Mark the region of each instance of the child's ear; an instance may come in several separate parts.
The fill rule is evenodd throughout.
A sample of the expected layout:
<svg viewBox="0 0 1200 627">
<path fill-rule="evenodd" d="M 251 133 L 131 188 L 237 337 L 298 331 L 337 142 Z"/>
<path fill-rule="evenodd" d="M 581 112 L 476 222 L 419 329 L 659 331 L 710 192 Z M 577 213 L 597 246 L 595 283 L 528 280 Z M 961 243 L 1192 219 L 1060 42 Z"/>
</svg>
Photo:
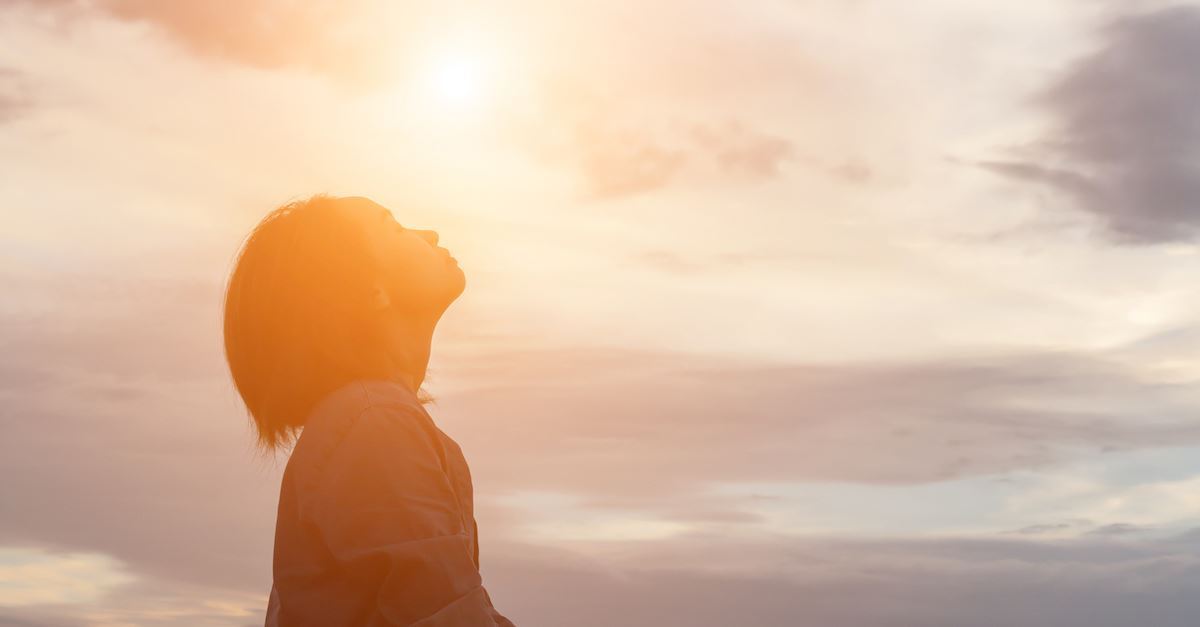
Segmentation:
<svg viewBox="0 0 1200 627">
<path fill-rule="evenodd" d="M 371 308 L 376 311 L 387 309 L 391 304 L 390 298 L 386 290 L 381 285 L 375 284 L 371 291 L 370 298 Z"/>
</svg>

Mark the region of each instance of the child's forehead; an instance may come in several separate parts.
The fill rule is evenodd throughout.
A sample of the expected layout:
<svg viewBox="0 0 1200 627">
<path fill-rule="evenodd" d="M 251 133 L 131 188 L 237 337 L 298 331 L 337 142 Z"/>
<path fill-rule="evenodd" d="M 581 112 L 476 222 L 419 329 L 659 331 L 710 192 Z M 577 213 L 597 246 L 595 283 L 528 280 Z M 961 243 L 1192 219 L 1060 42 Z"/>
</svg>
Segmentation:
<svg viewBox="0 0 1200 627">
<path fill-rule="evenodd" d="M 387 219 L 394 219 L 393 213 L 387 208 L 365 197 L 347 197 L 339 200 L 340 209 L 349 213 L 365 221 L 379 221 Z"/>
<path fill-rule="evenodd" d="M 339 199 L 339 204 L 348 209 L 354 211 L 372 212 L 375 213 L 390 212 L 387 208 L 366 197 L 356 196 L 354 197 L 346 197 Z"/>
</svg>

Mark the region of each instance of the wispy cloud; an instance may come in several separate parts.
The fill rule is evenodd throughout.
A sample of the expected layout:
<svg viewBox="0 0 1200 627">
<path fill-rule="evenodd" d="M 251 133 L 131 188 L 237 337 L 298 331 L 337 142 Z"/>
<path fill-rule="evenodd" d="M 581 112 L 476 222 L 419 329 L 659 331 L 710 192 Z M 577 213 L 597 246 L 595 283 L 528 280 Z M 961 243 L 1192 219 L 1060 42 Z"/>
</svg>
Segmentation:
<svg viewBox="0 0 1200 627">
<path fill-rule="evenodd" d="M 6 0 L 0 4 L 17 5 L 51 11 L 56 19 L 85 20 L 101 15 L 153 28 L 185 49 L 202 56 L 264 68 L 306 68 L 334 77 L 378 80 L 369 71 L 382 65 L 369 53 L 392 37 L 401 39 L 415 31 L 414 22 L 422 13 L 418 4 L 406 3 L 404 8 L 392 7 L 386 25 L 376 22 L 376 28 L 357 31 L 355 38 L 341 35 L 367 8 L 384 9 L 384 3 L 361 0 L 342 2 L 323 0 L 301 3 L 273 0 L 254 0 L 232 3 L 186 1 L 162 3 L 151 0 L 99 0 L 95 2 L 80 2 L 76 0 Z M 371 22 L 365 21 L 354 26 L 369 26 Z"/>
<path fill-rule="evenodd" d="M 794 146 L 788 140 L 747 129 L 743 124 L 731 121 L 724 124 L 663 124 L 661 128 L 622 124 L 618 119 L 605 120 L 604 114 L 592 115 L 571 125 L 560 138 L 539 140 L 545 142 L 537 151 L 542 158 L 559 164 L 572 163 L 579 173 L 588 196 L 599 199 L 608 199 L 650 192 L 676 184 L 693 182 L 696 178 L 736 183 L 774 178 L 781 175 L 783 165 L 794 158 Z"/>
</svg>

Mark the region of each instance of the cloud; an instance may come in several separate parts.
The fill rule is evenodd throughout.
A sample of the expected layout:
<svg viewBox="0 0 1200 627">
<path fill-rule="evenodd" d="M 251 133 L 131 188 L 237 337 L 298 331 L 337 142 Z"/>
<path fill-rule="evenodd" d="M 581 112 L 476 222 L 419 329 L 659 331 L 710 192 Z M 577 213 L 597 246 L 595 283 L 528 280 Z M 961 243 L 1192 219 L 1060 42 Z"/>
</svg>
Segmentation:
<svg viewBox="0 0 1200 627">
<path fill-rule="evenodd" d="M 140 627 L 221 627 L 262 625 L 267 597 L 266 591 L 242 591 L 204 587 L 161 578 L 139 578 L 124 583 L 98 598 L 84 600 L 78 599 L 19 605 L 0 603 L 0 625 L 75 627 L 106 625 L 136 625 Z M 58 575 L 64 569 L 52 563 L 43 565 L 41 578 Z M 51 591 L 63 588 L 61 583 L 36 581 L 28 585 Z M 81 573 L 67 571 L 66 576 L 78 577 Z"/>
<path fill-rule="evenodd" d="M 1095 529 L 1089 532 L 1089 535 L 1104 537 L 1118 537 L 1141 533 L 1147 530 L 1144 526 L 1127 523 L 1112 523 Z"/>
<path fill-rule="evenodd" d="M 139 572 L 215 586 L 254 586 L 268 573 L 277 476 L 253 464 L 246 421 L 224 373 L 219 340 L 219 286 L 177 279 L 128 281 L 81 274 L 5 283 L 6 290 L 31 311 L 0 314 L 0 426 L 6 434 L 0 445 L 0 468 L 20 479 L 0 486 L 0 502 L 22 504 L 0 518 L 0 544 L 35 543 L 53 548 L 97 550 L 129 564 Z M 36 305 L 52 294 L 54 307 L 43 311 Z"/>
<path fill-rule="evenodd" d="M 712 156 L 717 165 L 724 171 L 733 174 L 744 174 L 756 177 L 773 177 L 778 175 L 782 163 L 793 155 L 794 147 L 789 141 L 781 138 L 748 130 L 742 123 L 731 121 L 719 126 L 698 124 L 692 128 L 692 136 L 697 146 Z"/>
<path fill-rule="evenodd" d="M 33 617 L 23 617 L 19 616 L 15 613 L 0 609 L 0 619 L 6 627 L 82 627 L 82 623 L 77 621 L 59 618 Z M 45 609 L 40 609 L 36 613 L 43 616 L 46 612 Z"/>
<path fill-rule="evenodd" d="M 196 0 L 157 2 L 153 0 L 97 0 L 91 3 L 72 0 L 52 0 L 41 2 L 26 0 L 3 0 L 0 4 L 27 5 L 50 10 L 57 18 L 69 20 L 87 19 L 98 13 L 123 21 L 151 26 L 185 49 L 199 55 L 269 69 L 292 67 L 305 68 L 331 76 L 354 80 L 378 79 L 383 70 L 395 67 L 372 55 L 372 51 L 390 42 L 410 39 L 422 13 L 430 5 L 413 2 L 392 6 L 370 0 L 318 0 L 299 3 L 282 0 L 249 0 L 242 2 L 211 2 Z M 361 20 L 365 9 L 383 13 L 379 20 Z"/>
<path fill-rule="evenodd" d="M 1038 535 L 1063 532 L 1072 529 L 1075 525 L 1068 523 L 1055 523 L 1051 524 L 1041 524 L 1026 526 L 1012 532 L 1021 535 Z"/>
<path fill-rule="evenodd" d="M 742 624 L 770 627 L 806 624 L 846 627 L 879 627 L 908 624 L 930 627 L 1009 627 L 1013 625 L 1054 625 L 1058 627 L 1124 627 L 1141 622 L 1163 627 L 1189 626 L 1200 609 L 1200 562 L 1190 546 L 1164 542 L 1117 543 L 1085 540 L 1050 541 L 942 538 L 925 540 L 885 539 L 850 541 L 827 538 L 774 538 L 764 541 L 739 541 L 724 537 L 699 537 L 645 546 L 635 564 L 616 558 L 584 557 L 584 552 L 551 551 L 515 546 L 494 548 L 487 581 L 499 608 L 520 624 L 572 624 L 587 627 L 620 623 L 634 627 L 670 625 L 709 627 Z"/>
<path fill-rule="evenodd" d="M 599 89 L 575 79 L 547 81 L 541 94 L 545 114 L 538 116 L 535 123 L 517 122 L 517 140 L 542 162 L 559 167 L 566 165 L 577 172 L 589 198 L 606 199 L 638 195 L 682 183 L 696 184 L 701 181 L 739 183 L 773 179 L 784 175 L 783 167 L 798 156 L 793 142 L 782 136 L 756 129 L 735 117 L 736 112 L 689 114 L 679 110 L 691 108 L 683 103 L 667 115 L 655 110 L 664 104 L 652 98 L 633 99 L 605 96 Z M 830 174 L 845 177 L 839 170 Z"/>
<path fill-rule="evenodd" d="M 1185 386 L 1144 381 L 1128 368 L 1090 354 L 1033 354 L 882 364 L 769 364 L 721 357 L 641 350 L 579 349 L 482 352 L 435 369 L 437 402 L 430 410 L 468 452 L 481 495 L 546 491 L 573 495 L 586 507 L 627 510 L 661 520 L 745 526 L 760 523 L 742 497 L 715 498 L 705 490 L 716 483 L 842 481 L 879 485 L 909 484 L 1047 466 L 1080 449 L 1151 447 L 1200 441 L 1200 429 L 1193 424 L 1194 394 Z M 38 542 L 49 546 L 100 551 L 154 576 L 209 586 L 250 589 L 267 578 L 278 469 L 254 467 L 246 418 L 225 376 L 219 348 L 218 286 L 205 283 L 115 282 L 82 276 L 7 286 L 25 302 L 41 302 L 46 291 L 66 300 L 50 311 L 7 315 L 0 329 L 0 473 L 22 480 L 0 484 L 0 502 L 23 504 L 0 518 L 0 543 Z"/>
<path fill-rule="evenodd" d="M 1134 369 L 1098 354 L 1040 353 L 873 364 L 767 363 L 735 358 L 645 350 L 576 348 L 479 352 L 434 365 L 435 418 L 465 447 L 482 496 L 544 492 L 570 494 L 585 508 L 632 512 L 652 520 L 744 528 L 762 523 L 746 496 L 713 497 L 708 488 L 725 483 L 843 481 L 874 485 L 907 485 L 1052 465 L 1078 452 L 1200 443 L 1194 389 L 1143 379 Z M 254 465 L 246 418 L 224 374 L 219 337 L 219 285 L 175 280 L 125 281 L 82 275 L 6 283 L 9 293 L 32 310 L 5 314 L 0 333 L 0 473 L 22 479 L 0 484 L 0 502 L 22 504 L 0 518 L 0 543 L 33 542 L 112 555 L 140 573 L 205 586 L 250 590 L 267 580 L 278 470 Z"/>
<path fill-rule="evenodd" d="M 587 191 L 592 197 L 607 198 L 631 195 L 664 187 L 675 177 L 687 159 L 685 150 L 670 148 L 654 140 L 650 134 L 636 130 L 610 130 L 590 125 L 579 125 L 571 149 L 574 154 Z"/>
<path fill-rule="evenodd" d="M 679 275 L 693 275 L 744 270 L 757 270 L 768 266 L 808 259 L 824 262 L 829 260 L 815 253 L 795 254 L 781 254 L 757 252 L 732 252 L 685 254 L 673 250 L 655 249 L 631 255 L 630 262 L 634 264 L 662 272 Z"/>
<path fill-rule="evenodd" d="M 1061 522 L 1031 525 L 1009 532 L 1016 535 L 1046 537 L 1046 536 L 1059 537 L 1110 538 L 1128 537 L 1146 533 L 1153 530 L 1145 526 L 1129 523 L 1111 523 L 1097 526 L 1092 521 L 1085 519 L 1073 519 Z"/>
<path fill-rule="evenodd" d="M 32 100 L 26 83 L 24 74 L 16 70 L 0 66 L 0 124 L 11 122 L 26 113 L 32 107 Z"/>
<path fill-rule="evenodd" d="M 0 588 L 0 607 L 14 607 L 58 603 L 90 603 L 101 597 L 111 589 L 127 582 L 130 578 L 120 571 L 120 565 L 107 556 L 94 554 L 53 554 L 25 548 L 19 549 L 0 546 L 0 581 L 6 584 Z"/>
<path fill-rule="evenodd" d="M 681 625 L 704 627 L 751 624 L 761 627 L 785 627 L 801 622 L 842 627 L 885 627 L 901 623 L 937 627 L 1001 627 L 1052 624 L 1058 627 L 1122 627 L 1142 621 L 1160 627 L 1190 626 L 1200 608 L 1200 566 L 1194 538 L 1184 534 L 1160 539 L 1074 539 L 1052 540 L 941 537 L 920 539 L 768 536 L 749 538 L 697 534 L 628 547 L 609 543 L 579 543 L 572 550 L 509 542 L 491 542 L 483 548 L 484 579 L 498 607 L 518 624 L 653 627 Z M 146 580 L 127 586 L 99 602 L 85 606 L 59 605 L 0 609 L 5 624 L 71 626 L 104 622 L 164 627 L 261 624 L 265 595 L 219 591 L 166 580 Z"/>
<path fill-rule="evenodd" d="M 1194 239 L 1200 229 L 1200 119 L 1194 114 L 1200 107 L 1200 77 L 1194 70 L 1194 59 L 1200 56 L 1200 7 L 1179 6 L 1115 19 L 1101 30 L 1098 49 L 1075 62 L 1039 95 L 1037 102 L 1049 112 L 1054 122 L 1053 131 L 1036 144 L 1026 147 L 1019 158 L 984 161 L 981 165 L 999 174 L 1056 188 L 1079 209 L 1093 215 L 1110 239 L 1124 244 L 1147 244 Z"/>
<path fill-rule="evenodd" d="M 782 30 L 766 16 L 716 4 L 670 3 L 650 7 L 637 3 L 615 3 L 601 7 L 523 3 L 503 16 L 475 6 L 467 17 L 434 2 L 392 3 L 373 0 L 294 2 L 271 0 L 219 3 L 197 1 L 103 0 L 87 3 L 62 0 L 47 4 L 56 15 L 81 20 L 103 17 L 151 27 L 134 36 L 170 42 L 200 57 L 272 70 L 304 69 L 359 88 L 385 91 L 400 88 L 421 71 L 431 43 L 461 22 L 488 24 L 482 31 L 509 42 L 514 66 L 504 70 L 515 75 L 495 101 L 496 126 L 524 156 L 576 176 L 583 195 L 592 199 L 626 198 L 673 187 L 751 184 L 790 176 L 789 167 L 802 168 L 847 185 L 861 185 L 873 179 L 874 171 L 852 148 L 841 148 L 877 124 L 865 123 L 863 106 L 847 98 L 863 79 L 848 60 L 842 69 L 828 47 L 850 45 L 829 35 L 857 19 L 842 10 L 820 9 L 820 19 L 834 21 L 837 26 L 818 30 L 789 8 L 781 13 L 797 30 Z M 886 139 L 872 130 L 873 146 Z M 616 50 L 610 43 L 619 36 L 625 44 Z"/>
<path fill-rule="evenodd" d="M 846 481 L 877 485 L 906 485 L 1050 466 L 1079 452 L 1173 445 L 1200 440 L 1200 428 L 1192 419 L 1197 397 L 1188 387 L 1143 380 L 1134 370 L 1098 355 L 1055 353 L 962 358 L 886 364 L 760 364 L 690 355 L 631 350 L 578 350 L 475 355 L 469 369 L 439 371 L 438 377 L 464 387 L 442 392 L 435 412 L 461 440 L 489 489 L 547 490 L 582 495 L 607 503 L 651 507 L 667 496 L 679 500 L 715 482 L 765 482 Z M 547 464 L 560 470 L 546 474 Z"/>
<path fill-rule="evenodd" d="M 1029 536 L 1060 535 L 1065 534 L 1077 535 L 1080 530 L 1094 528 L 1094 524 L 1090 520 L 1084 519 L 1074 519 L 1055 523 L 1046 523 L 1029 525 L 1006 533 Z"/>
<path fill-rule="evenodd" d="M 555 160 L 574 161 L 590 197 L 603 199 L 634 195 L 667 187 L 683 176 L 715 176 L 718 180 L 737 182 L 771 179 L 781 176 L 783 164 L 793 158 L 794 146 L 787 139 L 747 129 L 742 123 L 731 121 L 724 124 L 697 123 L 683 130 L 671 128 L 678 125 L 664 124 L 663 128 L 633 126 L 622 128 L 614 121 L 599 122 L 594 120 L 577 123 L 566 144 L 543 154 Z"/>
</svg>

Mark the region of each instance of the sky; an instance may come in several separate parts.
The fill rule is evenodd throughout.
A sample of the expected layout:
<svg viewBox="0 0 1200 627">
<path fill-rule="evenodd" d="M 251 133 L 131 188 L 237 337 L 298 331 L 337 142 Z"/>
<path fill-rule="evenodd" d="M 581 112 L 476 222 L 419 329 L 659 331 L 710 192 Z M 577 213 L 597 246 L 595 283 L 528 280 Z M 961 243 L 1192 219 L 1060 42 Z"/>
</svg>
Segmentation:
<svg viewBox="0 0 1200 627">
<path fill-rule="evenodd" d="M 0 0 L 0 535 L 0 624 L 27 627 L 241 627 L 263 623 L 282 460 L 261 457 L 222 358 L 221 295 L 241 239 L 272 207 L 316 193 L 367 196 L 390 208 L 402 225 L 435 229 L 467 274 L 467 290 L 439 324 L 426 388 L 438 400 L 427 409 L 465 451 L 474 476 L 484 581 L 499 609 L 522 627 L 677 626 L 1167 627 L 1193 625 L 1200 606 L 1200 275 L 1200 4 L 1131 0 L 917 0 L 512 2 Z"/>
</svg>

